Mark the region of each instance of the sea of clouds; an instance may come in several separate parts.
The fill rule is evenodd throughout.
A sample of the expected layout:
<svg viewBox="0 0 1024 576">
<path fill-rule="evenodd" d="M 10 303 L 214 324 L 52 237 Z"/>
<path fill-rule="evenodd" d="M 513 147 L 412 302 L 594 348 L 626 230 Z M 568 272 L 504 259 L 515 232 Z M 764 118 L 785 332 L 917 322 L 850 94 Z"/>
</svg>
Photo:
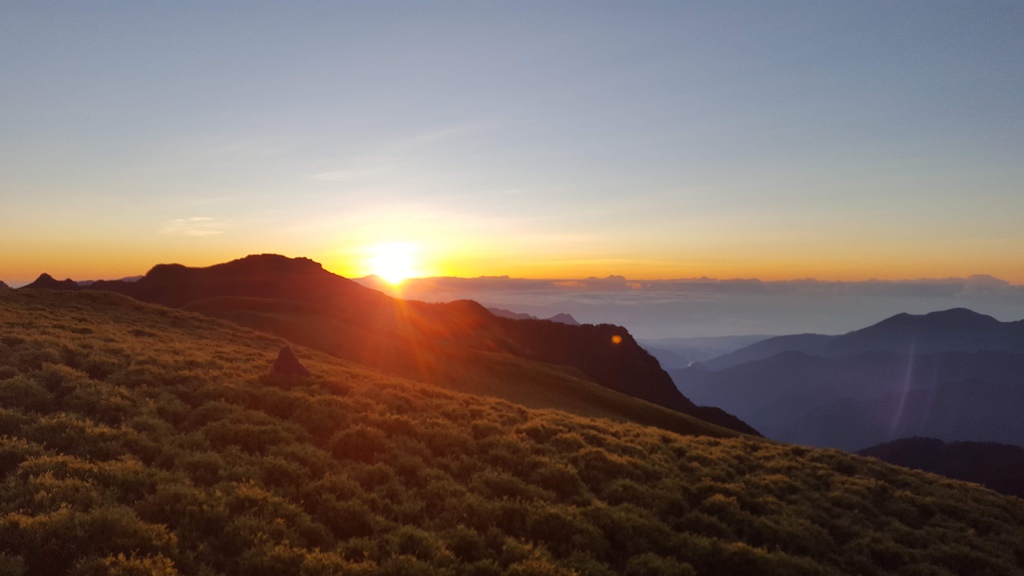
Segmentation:
<svg viewBox="0 0 1024 576">
<path fill-rule="evenodd" d="M 693 279 L 645 281 L 615 276 L 577 280 L 540 280 L 503 277 L 460 278 L 443 277 L 408 280 L 399 287 L 391 287 L 372 276 L 357 281 L 402 298 L 432 302 L 472 299 L 486 306 L 547 318 L 559 313 L 569 313 L 582 323 L 611 323 L 625 326 L 635 337 L 647 339 L 809 333 L 839 334 L 864 327 L 901 312 L 919 314 L 962 306 L 1007 322 L 1024 319 L 1024 288 L 987 275 L 933 280 L 840 282 L 809 280 L 784 281 Z"/>
</svg>

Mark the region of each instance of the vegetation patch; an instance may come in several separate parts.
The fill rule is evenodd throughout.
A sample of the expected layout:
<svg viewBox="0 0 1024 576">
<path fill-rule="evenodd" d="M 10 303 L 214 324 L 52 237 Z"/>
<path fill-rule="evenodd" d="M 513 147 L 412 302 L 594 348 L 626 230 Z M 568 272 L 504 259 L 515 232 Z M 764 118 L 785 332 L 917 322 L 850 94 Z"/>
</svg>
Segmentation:
<svg viewBox="0 0 1024 576">
<path fill-rule="evenodd" d="M 970 485 L 835 451 L 806 449 L 745 437 L 683 436 L 666 430 L 522 406 L 390 376 L 304 348 L 295 348 L 312 377 L 269 376 L 282 339 L 195 314 L 147 305 L 111 293 L 0 292 L 0 574 L 134 574 L 261 575 L 270 574 L 627 575 L 758 574 L 1019 574 L 1024 568 L 1024 501 Z"/>
</svg>

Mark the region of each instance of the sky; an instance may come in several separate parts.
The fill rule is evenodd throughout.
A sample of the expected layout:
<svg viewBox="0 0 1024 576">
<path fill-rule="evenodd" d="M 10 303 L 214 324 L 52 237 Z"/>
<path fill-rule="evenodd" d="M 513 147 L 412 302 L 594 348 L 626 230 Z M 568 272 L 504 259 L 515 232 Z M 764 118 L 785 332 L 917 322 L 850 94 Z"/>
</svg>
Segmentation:
<svg viewBox="0 0 1024 576">
<path fill-rule="evenodd" d="M 1024 3 L 1016 1 L 792 2 L 246 2 L 0 2 L 0 280 L 26 282 L 43 272 L 82 280 L 140 275 L 160 261 L 205 266 L 258 252 L 310 257 L 345 277 L 370 274 L 381 245 L 403 246 L 415 275 L 581 278 L 617 275 L 646 280 L 695 277 L 842 280 L 944 278 L 986 274 L 1024 284 Z"/>
</svg>

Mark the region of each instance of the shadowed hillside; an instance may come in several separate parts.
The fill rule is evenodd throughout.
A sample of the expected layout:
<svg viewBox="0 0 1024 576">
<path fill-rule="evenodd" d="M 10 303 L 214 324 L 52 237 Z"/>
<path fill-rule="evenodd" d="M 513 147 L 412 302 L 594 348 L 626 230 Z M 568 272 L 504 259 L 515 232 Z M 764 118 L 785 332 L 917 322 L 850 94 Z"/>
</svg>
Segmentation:
<svg viewBox="0 0 1024 576">
<path fill-rule="evenodd" d="M 226 322 L 99 292 L 3 291 L 0 300 L 0 569 L 5 574 L 321 575 L 336 574 L 547 575 L 672 575 L 1015 574 L 1024 569 L 1024 502 L 971 485 L 840 452 L 788 446 L 749 437 L 682 436 L 659 429 L 518 406 L 483 396 L 462 394 L 391 376 L 306 348 L 294 347 L 311 377 L 272 376 L 269 372 L 283 340 Z"/>
<path fill-rule="evenodd" d="M 940 474 L 952 478 L 978 483 L 999 492 L 1024 498 L 1024 447 L 997 443 L 963 442 L 946 443 L 936 439 L 915 437 L 898 440 L 861 450 L 857 454 L 874 457 L 893 464 Z"/>
<path fill-rule="evenodd" d="M 720 405 L 757 428 L 769 438 L 798 443 L 854 450 L 900 437 L 928 435 L 948 440 L 965 440 L 1024 443 L 1024 423 L 1019 416 L 1019 406 L 1024 405 L 1024 355 L 1002 352 L 954 353 L 907 356 L 885 353 L 866 353 L 846 358 L 828 359 L 790 352 L 716 371 L 693 368 L 671 372 L 683 391 L 697 402 Z"/>
<path fill-rule="evenodd" d="M 395 299 L 328 272 L 312 260 L 263 254 L 205 268 L 189 268 L 179 265 L 158 265 L 138 281 L 96 281 L 86 289 L 118 292 L 146 302 L 186 308 L 266 330 L 347 359 L 412 378 L 437 383 L 465 382 L 466 378 L 516 384 L 524 375 L 510 375 L 505 361 L 495 355 L 508 355 L 574 368 L 577 379 L 590 379 L 604 387 L 746 433 L 757 434 L 751 427 L 718 409 L 698 407 L 681 395 L 664 369 L 620 326 L 572 326 L 552 321 L 499 319 L 479 304 L 467 300 L 438 305 Z M 487 392 L 519 401 L 523 395 L 515 391 L 503 392 L 504 386 L 494 386 Z M 25 288 L 61 288 L 42 279 Z M 465 366 L 475 367 L 467 373 Z"/>
</svg>

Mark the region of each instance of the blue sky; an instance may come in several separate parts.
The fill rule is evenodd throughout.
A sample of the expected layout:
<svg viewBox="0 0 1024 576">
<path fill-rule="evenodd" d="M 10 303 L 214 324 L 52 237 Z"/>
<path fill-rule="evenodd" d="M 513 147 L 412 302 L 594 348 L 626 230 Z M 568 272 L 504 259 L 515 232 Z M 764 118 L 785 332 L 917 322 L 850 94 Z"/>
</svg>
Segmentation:
<svg viewBox="0 0 1024 576">
<path fill-rule="evenodd" d="M 1023 283 L 1024 226 L 1024 3 L 911 1 L 840 3 L 543 2 L 189 3 L 1 3 L 0 21 L 0 279 L 27 279 L 42 271 L 79 278 L 139 274 L 158 261 L 205 265 L 261 251 L 313 257 L 343 275 L 364 275 L 372 246 L 395 241 L 416 245 L 420 274 L 494 275 L 564 278 L 621 274 L 636 278 L 729 277 L 857 279 L 964 276 L 985 273 Z"/>
</svg>

